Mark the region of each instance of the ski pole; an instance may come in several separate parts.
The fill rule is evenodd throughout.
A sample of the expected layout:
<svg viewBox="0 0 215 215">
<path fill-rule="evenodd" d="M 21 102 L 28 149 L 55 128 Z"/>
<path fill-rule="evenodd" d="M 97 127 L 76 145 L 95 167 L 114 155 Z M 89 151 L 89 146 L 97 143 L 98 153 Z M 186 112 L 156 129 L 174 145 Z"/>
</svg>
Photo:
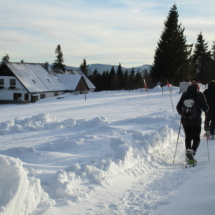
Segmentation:
<svg viewBox="0 0 215 215">
<path fill-rule="evenodd" d="M 209 145 L 208 145 L 208 138 L 209 138 L 207 133 L 206 133 L 206 138 L 207 138 L 208 161 L 210 161 L 210 157 L 209 157 Z M 205 128 L 207 126 L 207 117 L 205 116 L 205 120 L 206 122 L 205 122 Z M 206 132 L 207 132 L 207 131 Z"/>
<path fill-rule="evenodd" d="M 209 149 L 208 140 L 209 137 L 207 135 L 207 143 L 208 155 L 208 161 L 210 161 L 209 153 Z"/>
<path fill-rule="evenodd" d="M 174 164 L 176 154 L 177 148 L 179 137 L 180 132 L 181 128 L 181 124 L 182 124 L 180 119 L 180 123 L 179 130 L 177 140 L 175 152 L 174 156 L 173 163 Z"/>
</svg>

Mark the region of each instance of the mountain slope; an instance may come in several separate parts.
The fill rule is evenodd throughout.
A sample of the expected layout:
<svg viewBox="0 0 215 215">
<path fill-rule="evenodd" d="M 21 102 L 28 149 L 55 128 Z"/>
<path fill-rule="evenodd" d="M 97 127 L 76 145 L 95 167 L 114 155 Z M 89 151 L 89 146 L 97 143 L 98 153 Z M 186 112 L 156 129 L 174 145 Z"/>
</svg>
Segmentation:
<svg viewBox="0 0 215 215">
<path fill-rule="evenodd" d="M 110 71 L 113 66 L 114 66 L 115 71 L 117 71 L 118 65 L 116 67 L 116 65 L 100 64 L 89 64 L 89 68 L 92 74 L 97 68 L 97 71 L 101 74 L 105 71 Z M 151 65 L 147 65 L 147 64 L 142 66 L 136 67 L 134 67 L 135 72 L 137 72 L 139 69 L 139 72 L 143 72 L 145 69 L 149 70 L 151 69 Z M 67 69 L 79 69 L 79 67 L 77 67 L 67 66 Z M 131 68 L 122 67 L 122 68 L 125 72 L 126 68 L 129 72 L 133 69 Z"/>
</svg>

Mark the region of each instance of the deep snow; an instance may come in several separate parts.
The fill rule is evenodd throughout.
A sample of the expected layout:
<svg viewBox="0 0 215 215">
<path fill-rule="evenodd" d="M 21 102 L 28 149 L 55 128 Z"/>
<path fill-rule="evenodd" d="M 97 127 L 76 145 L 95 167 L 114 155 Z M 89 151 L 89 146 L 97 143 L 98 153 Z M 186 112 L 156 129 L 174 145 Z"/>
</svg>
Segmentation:
<svg viewBox="0 0 215 215">
<path fill-rule="evenodd" d="M 202 139 L 196 157 L 199 163 L 195 168 L 184 169 L 184 133 L 182 128 L 180 134 L 175 163 L 173 165 L 173 160 L 178 132 L 180 119 L 179 115 L 174 111 L 180 96 L 178 87 L 173 87 L 172 95 L 165 86 L 163 95 L 160 87 L 156 87 L 147 93 L 143 90 L 90 93 L 86 95 L 80 95 L 64 94 L 64 99 L 47 98 L 32 104 L 12 105 L 1 105 L 0 134 L 0 215 L 13 214 L 44 214 L 48 215 L 69 214 L 127 214 L 151 214 L 155 215 L 182 214 L 209 215 L 215 213 L 215 190 L 214 185 L 215 177 L 214 168 L 215 158 L 214 154 L 215 146 L 215 141 L 208 141 L 210 163 L 208 159 L 208 151 L 206 139 Z"/>
</svg>

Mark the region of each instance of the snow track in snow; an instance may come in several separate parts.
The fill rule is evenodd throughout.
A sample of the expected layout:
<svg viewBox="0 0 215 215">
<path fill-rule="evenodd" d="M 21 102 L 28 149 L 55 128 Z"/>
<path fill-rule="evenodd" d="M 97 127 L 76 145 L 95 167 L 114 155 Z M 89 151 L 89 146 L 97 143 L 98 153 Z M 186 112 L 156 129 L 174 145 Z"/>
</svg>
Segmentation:
<svg viewBox="0 0 215 215">
<path fill-rule="evenodd" d="M 169 110 L 171 106 L 162 105 L 165 99 L 169 99 L 169 94 L 152 93 L 150 99 L 144 95 L 139 93 L 114 93 L 101 93 L 101 98 L 89 100 L 87 104 L 77 100 L 71 104 L 70 97 L 66 95 L 67 99 L 60 101 L 64 104 L 55 107 L 47 101 L 47 109 L 54 110 L 52 114 L 45 113 L 27 117 L 19 117 L 6 122 L 0 122 L 0 155 L 6 158 L 15 159 L 24 167 L 20 174 L 22 179 L 28 181 L 34 177 L 33 187 L 37 187 L 39 192 L 55 205 L 46 207 L 41 205 L 43 201 L 38 197 L 38 192 L 31 193 L 32 199 L 36 198 L 37 202 L 32 205 L 32 209 L 27 210 L 26 214 L 38 214 L 43 213 L 47 215 L 70 214 L 89 214 L 93 215 L 108 214 L 124 215 L 137 214 L 153 214 L 156 209 L 169 203 L 171 198 L 175 195 L 174 191 L 190 178 L 202 170 L 207 163 L 207 151 L 205 139 L 201 143 L 197 156 L 198 164 L 195 168 L 185 169 L 183 165 L 184 161 L 184 133 L 181 131 L 174 165 L 173 160 L 179 126 L 179 118 L 178 114 Z M 178 101 L 179 94 L 173 94 L 173 102 Z M 5 211 L 9 210 L 6 202 L 2 206 Z M 1 182 L 8 183 L 3 174 Z M 35 104 L 34 112 L 38 111 L 39 105 Z M 17 177 L 12 175 L 12 179 L 18 181 Z M 113 103 L 117 106 L 118 110 L 112 107 Z M 91 120 L 81 116 L 90 116 Z M 107 96 L 107 101 L 102 97 Z M 102 112 L 107 113 L 100 116 Z M 61 116 L 62 120 L 56 117 Z M 100 95 L 95 93 L 90 95 Z M 4 194 L 0 194 L 1 199 Z"/>
</svg>

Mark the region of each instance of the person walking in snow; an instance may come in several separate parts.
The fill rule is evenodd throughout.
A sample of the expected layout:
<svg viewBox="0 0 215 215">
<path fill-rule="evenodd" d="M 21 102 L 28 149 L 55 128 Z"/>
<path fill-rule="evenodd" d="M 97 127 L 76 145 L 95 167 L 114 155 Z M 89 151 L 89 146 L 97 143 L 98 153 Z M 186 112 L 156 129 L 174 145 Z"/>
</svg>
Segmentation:
<svg viewBox="0 0 215 215">
<path fill-rule="evenodd" d="M 209 110 L 206 114 L 205 117 L 205 131 L 208 132 L 209 130 L 210 134 L 210 138 L 213 139 L 214 139 L 215 125 L 215 82 L 213 79 L 208 85 L 208 89 L 207 89 L 202 93 L 204 94 L 206 99 L 209 106 Z"/>
<path fill-rule="evenodd" d="M 186 156 L 186 160 L 188 164 L 194 164 L 197 162 L 194 158 L 195 155 L 198 147 L 199 147 L 200 141 L 201 126 L 202 120 L 201 118 L 202 110 L 207 113 L 208 109 L 208 105 L 206 101 L 205 97 L 203 93 L 199 92 L 198 87 L 196 84 L 191 84 L 193 85 L 188 86 L 187 91 L 184 92 L 181 97 L 176 107 L 178 113 L 182 116 L 181 119 L 181 123 L 182 123 L 185 134 L 185 140 Z"/>
</svg>

